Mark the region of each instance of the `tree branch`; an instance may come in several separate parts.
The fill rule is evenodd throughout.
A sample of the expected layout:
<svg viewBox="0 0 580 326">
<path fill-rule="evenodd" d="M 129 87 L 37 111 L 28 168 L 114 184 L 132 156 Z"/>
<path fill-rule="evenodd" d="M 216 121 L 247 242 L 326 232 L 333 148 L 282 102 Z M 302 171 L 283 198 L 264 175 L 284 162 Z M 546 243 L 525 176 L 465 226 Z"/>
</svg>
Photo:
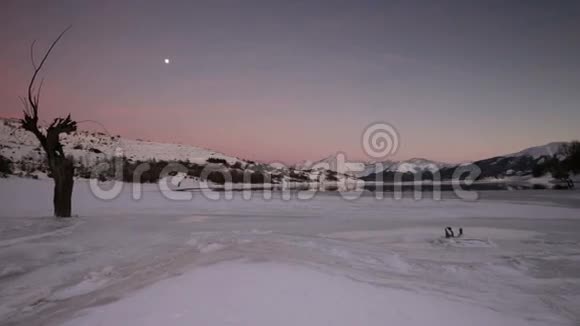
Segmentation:
<svg viewBox="0 0 580 326">
<path fill-rule="evenodd" d="M 54 48 L 63 36 L 72 26 L 69 26 L 59 34 L 59 35 L 52 43 L 37 66 L 34 54 L 34 48 L 36 41 L 33 41 L 30 48 L 30 58 L 34 71 L 28 87 L 27 99 L 19 97 L 24 107 L 24 116 L 21 122 L 22 128 L 33 133 L 37 138 L 49 156 L 54 154 L 51 152 L 55 149 L 58 155 L 64 156 L 61 145 L 58 138 L 60 133 L 68 133 L 76 131 L 76 122 L 72 121 L 69 114 L 66 119 L 59 118 L 55 119 L 47 131 L 46 135 L 41 132 L 38 123 L 38 107 L 44 79 L 42 79 L 36 92 L 34 85 L 37 77 L 47 59 Z M 54 142 L 54 145 L 50 145 Z"/>
<path fill-rule="evenodd" d="M 30 58 L 32 65 L 35 70 L 37 69 L 37 66 L 35 62 L 34 53 L 34 47 L 36 40 L 34 40 L 31 45 L 30 50 Z"/>
<path fill-rule="evenodd" d="M 45 54 L 38 66 L 36 66 L 33 56 L 31 60 L 35 69 L 29 85 L 28 90 L 28 99 L 32 109 L 34 115 L 37 116 L 38 112 L 38 103 L 34 101 L 33 91 L 34 87 L 34 83 L 38 74 L 42 68 L 48 57 L 55 46 L 59 41 L 62 37 L 72 26 L 68 26 L 64 31 L 59 34 L 59 35 L 53 42 Z M 31 46 L 31 55 L 33 55 L 33 46 Z M 34 41 L 33 44 L 34 46 Z"/>
</svg>

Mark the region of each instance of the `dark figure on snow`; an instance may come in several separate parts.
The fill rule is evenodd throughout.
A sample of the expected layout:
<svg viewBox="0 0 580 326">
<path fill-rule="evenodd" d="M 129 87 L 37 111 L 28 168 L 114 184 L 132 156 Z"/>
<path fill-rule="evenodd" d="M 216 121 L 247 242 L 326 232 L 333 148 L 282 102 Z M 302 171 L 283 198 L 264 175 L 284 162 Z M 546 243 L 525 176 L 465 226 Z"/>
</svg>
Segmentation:
<svg viewBox="0 0 580 326">
<path fill-rule="evenodd" d="M 451 227 L 446 227 L 445 230 L 445 238 L 452 238 L 454 237 L 454 233 Z"/>
<path fill-rule="evenodd" d="M 445 230 L 445 238 L 454 238 L 455 236 L 455 234 L 452 228 L 450 227 L 446 227 Z M 459 228 L 459 232 L 457 236 L 457 237 L 461 237 L 463 234 L 463 228 Z"/>
</svg>

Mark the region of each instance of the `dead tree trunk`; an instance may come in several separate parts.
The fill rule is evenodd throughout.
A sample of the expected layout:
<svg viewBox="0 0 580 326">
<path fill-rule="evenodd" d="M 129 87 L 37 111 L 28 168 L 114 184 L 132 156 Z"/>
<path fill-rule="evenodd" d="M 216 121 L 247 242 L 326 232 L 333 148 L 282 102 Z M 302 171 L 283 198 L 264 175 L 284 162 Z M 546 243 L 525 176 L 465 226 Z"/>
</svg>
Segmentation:
<svg viewBox="0 0 580 326">
<path fill-rule="evenodd" d="M 74 180 L 73 178 L 74 170 L 73 162 L 67 158 L 62 159 L 57 159 L 52 163 L 53 167 L 51 169 L 54 182 L 54 195 L 53 199 L 54 213 L 55 217 L 71 217 L 71 203 Z"/>
<path fill-rule="evenodd" d="M 22 100 L 25 107 L 24 112 L 24 118 L 21 120 L 22 128 L 34 134 L 39 141 L 47 156 L 48 167 L 55 184 L 53 201 L 54 209 L 54 215 L 57 217 L 70 217 L 72 212 L 71 209 L 71 201 L 74 182 L 74 165 L 72 159 L 65 156 L 60 139 L 60 134 L 68 134 L 75 131 L 77 127 L 75 121 L 71 120 L 70 114 L 65 118 L 56 118 L 44 132 L 41 129 L 38 124 L 38 110 L 42 80 L 36 91 L 35 88 L 35 81 L 38 74 L 55 45 L 70 27 L 59 35 L 57 39 L 53 42 L 38 66 L 36 64 L 34 58 L 34 41 L 31 47 L 31 59 L 34 69 L 34 73 L 29 84 L 27 98 Z"/>
</svg>

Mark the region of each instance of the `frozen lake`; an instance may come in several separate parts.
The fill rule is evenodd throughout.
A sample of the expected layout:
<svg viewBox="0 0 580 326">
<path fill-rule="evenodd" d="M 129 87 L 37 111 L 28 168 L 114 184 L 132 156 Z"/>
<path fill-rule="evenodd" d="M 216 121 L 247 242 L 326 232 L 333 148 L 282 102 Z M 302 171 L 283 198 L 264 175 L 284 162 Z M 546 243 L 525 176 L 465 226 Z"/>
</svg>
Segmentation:
<svg viewBox="0 0 580 326">
<path fill-rule="evenodd" d="M 75 183 L 73 210 L 79 217 L 60 221 L 50 217 L 52 180 L 0 179 L 0 325 L 161 325 L 372 325 L 388 323 L 414 325 L 434 324 L 455 325 L 578 325 L 580 319 L 580 192 L 559 190 L 484 191 L 476 201 L 463 201 L 445 193 L 442 200 L 433 200 L 427 193 L 421 201 L 408 196 L 398 200 L 389 198 L 378 200 L 368 193 L 355 200 L 345 200 L 336 193 L 320 193 L 308 200 L 283 200 L 278 193 L 267 201 L 258 193 L 248 200 L 236 192 L 232 199 L 210 200 L 195 192 L 191 201 L 175 201 L 164 198 L 154 186 L 146 185 L 141 200 L 133 200 L 129 184 L 117 199 L 104 201 L 92 195 L 85 181 Z M 465 228 L 464 238 L 442 239 L 445 226 Z"/>
</svg>

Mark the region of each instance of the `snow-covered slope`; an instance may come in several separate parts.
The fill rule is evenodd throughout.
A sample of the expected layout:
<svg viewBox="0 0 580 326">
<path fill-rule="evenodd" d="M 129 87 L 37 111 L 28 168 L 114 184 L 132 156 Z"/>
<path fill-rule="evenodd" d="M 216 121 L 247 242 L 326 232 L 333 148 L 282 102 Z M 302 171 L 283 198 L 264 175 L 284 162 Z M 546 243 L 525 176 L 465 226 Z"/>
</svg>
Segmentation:
<svg viewBox="0 0 580 326">
<path fill-rule="evenodd" d="M 250 178 L 252 183 L 279 183 L 284 181 L 294 183 L 333 183 L 354 180 L 353 176 L 327 169 L 321 164 L 315 169 L 294 169 L 282 166 L 275 166 L 242 159 L 211 150 L 194 146 L 129 139 L 97 132 L 92 132 L 80 130 L 69 135 L 61 135 L 65 153 L 73 157 L 76 165 L 88 171 L 97 164 L 103 161 L 109 160 L 115 156 L 122 156 L 132 163 L 152 161 L 161 162 L 184 162 L 190 169 L 194 164 L 194 170 L 189 172 L 187 177 L 193 177 L 191 181 L 186 180 L 183 184 L 196 184 L 201 173 L 201 168 L 209 167 L 213 170 L 225 171 L 232 175 L 232 183 L 241 183 L 243 174 L 262 174 L 267 178 Z M 46 171 L 44 153 L 35 137 L 30 133 L 20 128 L 20 122 L 15 119 L 0 119 L 0 155 L 6 158 L 12 162 L 18 174 L 33 175 Z M 250 182 L 244 178 L 244 182 Z"/>
<path fill-rule="evenodd" d="M 350 161 L 345 154 L 338 152 L 317 161 L 312 161 L 308 160 L 294 165 L 294 168 L 300 170 L 328 170 L 354 177 L 362 177 L 374 172 L 377 165 L 373 162 L 355 161 Z M 394 163 L 390 161 L 381 162 L 383 169 L 390 166 Z"/>
<path fill-rule="evenodd" d="M 527 176 L 531 175 L 535 168 L 543 164 L 552 157 L 556 157 L 562 161 L 564 155 L 559 155 L 561 146 L 566 142 L 553 142 L 544 145 L 527 148 L 516 153 L 508 154 L 480 160 L 467 164 L 472 164 L 480 169 L 481 173 L 479 175 L 479 179 L 501 179 L 512 176 Z M 405 161 L 393 163 L 390 167 L 379 173 L 372 173 L 362 179 L 371 181 L 378 180 L 394 181 L 396 175 L 404 181 L 412 181 L 416 178 L 425 179 L 431 179 L 434 172 L 438 172 L 442 180 L 447 180 L 455 178 L 455 172 L 460 165 L 437 162 L 424 159 L 413 159 Z"/>
<path fill-rule="evenodd" d="M 426 173 L 427 179 L 430 173 L 440 172 L 444 180 L 450 178 L 458 165 L 430 160 L 423 158 L 414 158 L 402 161 L 366 162 L 345 162 L 342 154 L 334 154 L 318 161 L 306 161 L 297 165 L 296 169 L 310 169 L 323 168 L 367 180 L 393 180 L 395 174 L 408 175 L 407 179 L 415 177 L 411 176 Z M 555 156 L 561 159 L 564 158 L 559 154 L 561 146 L 566 142 L 552 142 L 544 145 L 527 148 L 518 152 L 481 160 L 472 163 L 480 167 L 485 178 L 530 174 L 534 167 L 549 158 Z M 376 178 L 377 174 L 382 174 L 383 178 Z"/>
<path fill-rule="evenodd" d="M 222 159 L 231 164 L 238 162 L 245 162 L 244 160 L 207 149 L 186 145 L 154 142 L 129 139 L 97 132 L 80 131 L 67 135 L 61 135 L 65 152 L 76 159 L 91 160 L 101 157 L 110 156 L 116 153 L 121 154 L 130 159 L 140 161 L 145 161 L 153 159 L 161 161 L 187 161 L 194 163 L 203 164 L 210 158 Z M 20 124 L 16 119 L 0 119 L 0 154 L 14 161 L 19 161 L 28 157 L 37 157 L 40 150 L 40 144 L 31 133 L 19 128 Z"/>
<path fill-rule="evenodd" d="M 560 152 L 562 147 L 567 142 L 552 142 L 544 145 L 527 148 L 515 153 L 503 155 L 473 162 L 476 165 L 482 170 L 481 178 L 501 178 L 513 176 L 520 176 L 531 175 L 534 170 L 552 158 L 562 160 L 566 157 Z"/>
<path fill-rule="evenodd" d="M 387 170 L 389 171 L 403 173 L 415 173 L 427 171 L 434 172 L 439 170 L 444 167 L 451 166 L 450 164 L 430 160 L 422 158 L 413 158 L 405 161 L 397 162 L 390 166 Z"/>
<path fill-rule="evenodd" d="M 322 168 L 331 170 L 340 173 L 357 177 L 364 177 L 376 172 L 380 172 L 384 171 L 396 173 L 415 173 L 427 171 L 434 172 L 442 168 L 452 166 L 451 164 L 429 160 L 422 158 L 414 158 L 402 161 L 389 161 L 375 162 L 347 161 L 343 154 L 338 153 L 314 162 L 310 161 L 306 161 L 296 165 L 297 169 L 313 169 Z"/>
</svg>

